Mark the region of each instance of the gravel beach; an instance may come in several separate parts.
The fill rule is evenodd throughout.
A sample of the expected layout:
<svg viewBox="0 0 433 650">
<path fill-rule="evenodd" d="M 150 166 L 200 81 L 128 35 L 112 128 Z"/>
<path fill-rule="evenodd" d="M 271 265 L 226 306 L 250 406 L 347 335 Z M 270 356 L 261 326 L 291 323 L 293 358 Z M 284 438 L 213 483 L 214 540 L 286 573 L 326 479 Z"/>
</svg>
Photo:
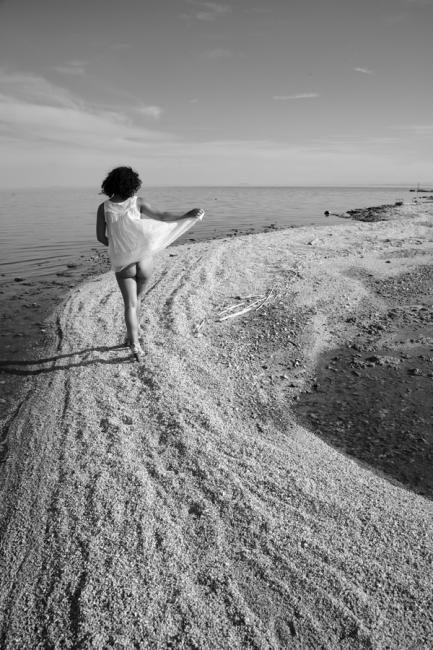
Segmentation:
<svg viewBox="0 0 433 650">
<path fill-rule="evenodd" d="M 123 303 L 112 272 L 99 275 L 74 288 L 47 325 L 45 345 L 37 359 L 11 360 L 1 367 L 3 378 L 25 375 L 17 404 L 3 419 L 3 463 L 0 467 L 0 649 L 174 648 L 425 649 L 433 646 L 433 477 L 432 406 L 426 397 L 433 375 L 433 208 L 427 204 L 396 207 L 377 224 L 352 221 L 336 226 L 299 228 L 169 247 L 157 257 L 153 283 L 143 302 L 140 317 L 146 354 L 144 364 L 134 362 L 124 346 Z M 416 416 L 403 416 L 407 405 Z"/>
</svg>

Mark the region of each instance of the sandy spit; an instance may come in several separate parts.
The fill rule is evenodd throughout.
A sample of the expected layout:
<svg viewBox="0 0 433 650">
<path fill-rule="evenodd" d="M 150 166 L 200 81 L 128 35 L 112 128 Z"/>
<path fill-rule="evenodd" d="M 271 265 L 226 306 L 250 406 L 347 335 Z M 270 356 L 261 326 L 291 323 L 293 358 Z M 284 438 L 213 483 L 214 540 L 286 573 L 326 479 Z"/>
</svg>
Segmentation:
<svg viewBox="0 0 433 650">
<path fill-rule="evenodd" d="M 0 467 L 0 648 L 5 649 L 206 648 L 425 649 L 433 647 L 433 502 L 390 482 L 333 449 L 295 422 L 290 407 L 312 376 L 319 353 L 348 340 L 346 316 L 381 307 L 353 269 L 384 277 L 433 262 L 433 216 L 425 208 L 403 207 L 389 222 L 347 223 L 332 227 L 294 229 L 171 248 L 158 256 L 153 286 L 143 302 L 141 315 L 146 351 L 145 364 L 134 363 L 121 344 L 124 334 L 121 298 L 111 273 L 99 276 L 73 290 L 53 319 L 55 335 L 42 359 L 32 365 L 22 401 L 4 426 L 10 448 L 7 462 Z M 262 309 L 220 322 L 217 316 L 224 308 L 274 291 Z"/>
</svg>

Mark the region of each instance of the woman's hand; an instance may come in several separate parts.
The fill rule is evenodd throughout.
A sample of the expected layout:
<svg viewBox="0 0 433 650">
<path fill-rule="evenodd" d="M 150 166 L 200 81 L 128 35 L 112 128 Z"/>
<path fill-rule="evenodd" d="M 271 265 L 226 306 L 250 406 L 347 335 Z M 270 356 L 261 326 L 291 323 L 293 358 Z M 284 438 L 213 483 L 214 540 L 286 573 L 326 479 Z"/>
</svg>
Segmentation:
<svg viewBox="0 0 433 650">
<path fill-rule="evenodd" d="M 202 209 L 200 208 L 196 208 L 191 210 L 184 215 L 185 218 L 197 218 L 202 219 L 205 213 L 206 212 Z"/>
</svg>

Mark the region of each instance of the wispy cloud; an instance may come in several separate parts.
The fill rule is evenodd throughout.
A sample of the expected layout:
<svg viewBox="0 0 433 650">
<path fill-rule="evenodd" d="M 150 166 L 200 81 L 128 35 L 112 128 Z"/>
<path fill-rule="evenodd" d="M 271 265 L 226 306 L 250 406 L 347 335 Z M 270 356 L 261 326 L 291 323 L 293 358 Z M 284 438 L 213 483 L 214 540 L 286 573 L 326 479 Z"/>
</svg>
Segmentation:
<svg viewBox="0 0 433 650">
<path fill-rule="evenodd" d="M 213 59 L 216 59 L 229 58 L 232 56 L 232 52 L 230 50 L 223 48 L 214 48 L 216 49 L 209 50 L 204 53 L 206 57 Z"/>
<path fill-rule="evenodd" d="M 67 90 L 52 83 L 43 77 L 37 75 L 19 72 L 10 72 L 0 66 L 0 86 L 3 96 L 9 96 L 14 98 L 18 101 L 29 103 L 44 104 L 57 106 L 74 108 L 81 105 L 81 101 Z"/>
<path fill-rule="evenodd" d="M 86 71 L 86 62 L 77 60 L 72 60 L 63 64 L 54 66 L 53 67 L 54 70 L 63 74 L 74 75 L 84 75 Z"/>
<path fill-rule="evenodd" d="M 147 117 L 150 117 L 156 120 L 160 118 L 163 111 L 161 107 L 153 105 L 147 105 L 145 106 L 140 106 L 135 109 L 138 113 Z"/>
<path fill-rule="evenodd" d="M 363 67 L 354 67 L 353 70 L 360 73 L 367 75 L 371 75 L 374 74 L 374 71 L 370 69 Z"/>
<path fill-rule="evenodd" d="M 367 150 L 374 147 L 382 150 L 384 146 L 393 145 L 399 142 L 398 137 L 387 135 L 378 135 L 366 133 L 336 133 L 325 135 L 311 140 L 311 145 L 329 151 L 341 151 L 350 152 Z"/>
<path fill-rule="evenodd" d="M 224 16 L 230 14 L 232 10 L 230 5 L 214 2 L 208 1 L 204 2 L 200 2 L 195 0 L 189 0 L 188 4 L 193 4 L 196 9 L 194 13 L 194 17 L 198 20 L 203 21 L 211 21 Z"/>
<path fill-rule="evenodd" d="M 408 134 L 426 137 L 430 137 L 433 136 L 433 124 L 407 124 L 395 125 L 391 127 L 391 128 L 399 131 Z"/>
<path fill-rule="evenodd" d="M 2 125 L 2 137 L 22 143 L 49 142 L 53 144 L 78 148 L 92 148 L 102 151 L 134 144 L 142 146 L 148 143 L 176 140 L 174 135 L 137 126 L 125 110 L 117 109 L 112 110 L 88 104 L 64 89 L 49 82 L 42 77 L 29 74 L 9 73 L 0 67 L 0 121 Z M 139 112 L 156 120 L 163 110 L 156 106 L 139 106 Z"/>
<path fill-rule="evenodd" d="M 273 99 L 277 101 L 297 100 L 310 99 L 314 99 L 319 97 L 320 95 L 319 94 L 314 92 L 309 92 L 311 93 L 300 93 L 288 95 L 275 95 L 274 94 Z"/>
</svg>

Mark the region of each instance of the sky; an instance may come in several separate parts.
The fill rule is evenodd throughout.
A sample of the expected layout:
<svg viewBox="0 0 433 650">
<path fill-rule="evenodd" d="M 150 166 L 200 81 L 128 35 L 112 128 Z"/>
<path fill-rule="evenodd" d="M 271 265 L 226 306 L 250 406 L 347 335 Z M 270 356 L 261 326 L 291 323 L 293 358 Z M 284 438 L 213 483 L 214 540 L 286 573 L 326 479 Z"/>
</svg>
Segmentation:
<svg viewBox="0 0 433 650">
<path fill-rule="evenodd" d="M 224 0 L 220 2 L 193 0 L 0 0 L 0 188 L 68 186 L 98 187 L 110 168 L 129 164 L 139 172 L 144 185 L 318 185 L 433 184 L 433 0 Z"/>
</svg>

